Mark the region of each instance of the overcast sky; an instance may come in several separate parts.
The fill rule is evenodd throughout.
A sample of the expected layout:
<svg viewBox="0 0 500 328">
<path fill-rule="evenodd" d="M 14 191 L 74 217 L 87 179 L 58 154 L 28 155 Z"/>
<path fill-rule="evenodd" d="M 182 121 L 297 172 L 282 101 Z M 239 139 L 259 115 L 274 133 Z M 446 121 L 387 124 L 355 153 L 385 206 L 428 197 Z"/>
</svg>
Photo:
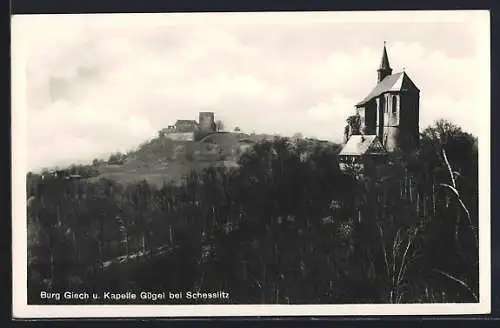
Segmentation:
<svg viewBox="0 0 500 328">
<path fill-rule="evenodd" d="M 421 130 L 439 118 L 449 119 L 475 135 L 479 134 L 484 123 L 481 117 L 489 112 L 489 15 L 484 12 L 441 13 L 411 12 L 343 13 L 191 14 L 162 14 L 43 16 L 14 17 L 13 24 L 13 58 L 24 64 L 27 119 L 27 169 L 89 162 L 95 157 L 107 157 L 110 152 L 135 148 L 140 143 L 155 136 L 158 130 L 180 119 L 198 119 L 198 111 L 211 110 L 231 131 L 237 125 L 245 132 L 292 134 L 298 131 L 307 136 L 336 141 L 341 141 L 346 117 L 353 112 L 354 104 L 363 98 L 375 85 L 384 40 L 386 40 L 390 64 L 396 74 L 404 68 L 421 91 L 420 114 Z"/>
</svg>

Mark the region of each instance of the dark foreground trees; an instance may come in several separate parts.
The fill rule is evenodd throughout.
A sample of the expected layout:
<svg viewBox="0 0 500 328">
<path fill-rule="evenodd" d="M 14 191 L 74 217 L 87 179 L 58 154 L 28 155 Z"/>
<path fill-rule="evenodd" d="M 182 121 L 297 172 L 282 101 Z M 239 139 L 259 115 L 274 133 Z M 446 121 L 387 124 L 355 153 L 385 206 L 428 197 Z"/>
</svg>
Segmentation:
<svg viewBox="0 0 500 328">
<path fill-rule="evenodd" d="M 29 301 L 38 304 L 40 290 L 90 289 L 95 290 L 176 290 L 227 291 L 232 296 L 223 302 L 242 303 L 368 303 L 441 302 L 474 302 L 478 300 L 478 247 L 477 232 L 478 218 L 477 143 L 474 138 L 447 122 L 440 122 L 423 132 L 421 148 L 411 155 L 393 155 L 385 165 L 359 176 L 339 171 L 336 155 L 338 149 L 305 139 L 292 141 L 284 139 L 259 143 L 241 159 L 239 169 L 210 168 L 200 174 L 191 173 L 179 187 L 167 184 L 159 190 L 143 182 L 125 186 L 104 179 L 91 183 L 86 180 L 66 180 L 54 177 L 29 176 L 28 251 Z"/>
</svg>

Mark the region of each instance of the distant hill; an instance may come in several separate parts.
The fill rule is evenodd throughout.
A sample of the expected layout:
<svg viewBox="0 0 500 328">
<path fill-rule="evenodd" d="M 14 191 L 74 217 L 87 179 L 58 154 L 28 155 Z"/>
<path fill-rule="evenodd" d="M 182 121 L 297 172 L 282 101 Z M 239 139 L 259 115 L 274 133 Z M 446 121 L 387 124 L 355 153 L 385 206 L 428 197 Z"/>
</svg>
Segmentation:
<svg viewBox="0 0 500 328">
<path fill-rule="evenodd" d="M 210 166 L 216 166 L 237 167 L 241 152 L 240 147 L 250 145 L 267 140 L 272 140 L 278 136 L 266 134 L 250 134 L 231 132 L 219 132 L 204 137 L 196 141 L 177 141 L 162 137 L 157 137 L 140 145 L 136 150 L 123 154 L 112 154 L 107 161 L 94 160 L 94 164 L 87 166 L 71 166 L 64 175 L 77 174 L 92 181 L 103 178 L 107 178 L 125 184 L 146 180 L 150 184 L 160 187 L 167 182 L 171 182 L 177 184 L 182 182 L 183 178 L 193 170 L 199 172 Z M 307 143 L 316 143 L 321 141 L 312 139 L 301 139 Z"/>
<path fill-rule="evenodd" d="M 174 141 L 161 136 L 139 146 L 137 150 L 130 152 L 124 156 L 121 164 L 100 163 L 95 167 L 100 174 L 90 179 L 95 180 L 102 178 L 108 178 L 123 183 L 145 180 L 149 183 L 160 186 L 167 182 L 180 183 L 183 177 L 194 170 L 198 172 L 210 166 L 237 166 L 238 157 L 235 152 L 242 140 L 251 140 L 255 142 L 274 138 L 269 135 L 252 136 L 243 133 L 219 132 L 207 136 L 197 141 Z"/>
</svg>

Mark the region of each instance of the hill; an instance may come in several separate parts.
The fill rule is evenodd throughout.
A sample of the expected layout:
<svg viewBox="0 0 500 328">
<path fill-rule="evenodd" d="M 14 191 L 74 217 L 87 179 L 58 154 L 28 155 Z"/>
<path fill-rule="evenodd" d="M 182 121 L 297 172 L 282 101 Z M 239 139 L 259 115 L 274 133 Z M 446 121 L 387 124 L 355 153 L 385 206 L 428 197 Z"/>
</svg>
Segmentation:
<svg viewBox="0 0 500 328">
<path fill-rule="evenodd" d="M 39 292 L 49 290 L 136 291 L 157 290 L 229 290 L 232 304 L 315 304 L 462 303 L 479 302 L 478 216 L 479 206 L 477 150 L 475 139 L 453 127 L 445 131 L 439 127 L 427 129 L 416 152 L 387 163 L 359 178 L 339 169 L 336 156 L 337 148 L 330 143 L 309 139 L 278 139 L 248 148 L 250 137 L 221 134 L 195 142 L 177 143 L 164 139 L 151 140 L 125 156 L 113 154 L 108 164 L 100 163 L 55 172 L 56 178 L 28 174 L 28 266 L 27 275 L 29 304 L 44 304 Z M 159 189 L 145 183 L 136 183 L 123 188 L 113 181 L 100 180 L 96 183 L 65 183 L 66 179 L 96 177 L 113 173 L 116 180 L 135 179 L 155 171 L 161 179 L 174 176 L 172 165 L 200 166 L 204 163 L 226 163 L 222 158 L 235 142 L 250 153 L 239 158 L 237 174 L 229 174 L 224 170 L 210 170 L 181 186 L 169 185 Z M 240 154 L 231 151 L 231 158 L 236 159 Z"/>
<path fill-rule="evenodd" d="M 274 140 L 278 136 L 267 134 L 251 134 L 227 132 L 218 132 L 204 137 L 195 141 L 177 141 L 162 137 L 157 137 L 140 145 L 136 149 L 125 154 L 117 153 L 111 154 L 107 160 L 99 160 L 95 159 L 91 165 L 72 166 L 63 170 L 51 171 L 69 178 L 87 178 L 91 182 L 106 178 L 123 184 L 127 184 L 144 180 L 155 186 L 160 187 L 167 182 L 178 184 L 182 182 L 184 177 L 193 171 L 199 172 L 211 166 L 237 167 L 240 156 L 247 151 L 251 150 L 253 145 L 268 140 Z M 332 143 L 313 139 L 300 139 L 304 145 L 322 144 L 326 146 L 335 146 Z"/>
<path fill-rule="evenodd" d="M 159 187 L 166 182 L 178 183 L 182 182 L 183 177 L 193 171 L 199 172 L 210 166 L 219 166 L 234 167 L 238 166 L 238 159 L 241 154 L 240 147 L 266 140 L 272 140 L 276 136 L 268 135 L 250 135 L 242 133 L 218 132 L 207 136 L 197 141 L 176 141 L 162 137 L 158 137 L 140 145 L 137 149 L 126 154 L 116 154 L 112 160 L 98 162 L 93 165 L 98 173 L 89 180 L 96 180 L 103 178 L 108 178 L 124 184 L 144 180 Z"/>
</svg>

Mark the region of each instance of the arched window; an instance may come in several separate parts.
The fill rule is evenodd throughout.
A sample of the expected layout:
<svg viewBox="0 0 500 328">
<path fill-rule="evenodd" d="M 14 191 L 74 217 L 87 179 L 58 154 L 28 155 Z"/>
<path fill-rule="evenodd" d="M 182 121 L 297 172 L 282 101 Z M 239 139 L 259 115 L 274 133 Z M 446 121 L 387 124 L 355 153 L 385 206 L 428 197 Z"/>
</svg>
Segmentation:
<svg viewBox="0 0 500 328">
<path fill-rule="evenodd" d="M 397 96 L 394 95 L 392 98 L 392 112 L 393 114 L 397 113 Z"/>
</svg>

